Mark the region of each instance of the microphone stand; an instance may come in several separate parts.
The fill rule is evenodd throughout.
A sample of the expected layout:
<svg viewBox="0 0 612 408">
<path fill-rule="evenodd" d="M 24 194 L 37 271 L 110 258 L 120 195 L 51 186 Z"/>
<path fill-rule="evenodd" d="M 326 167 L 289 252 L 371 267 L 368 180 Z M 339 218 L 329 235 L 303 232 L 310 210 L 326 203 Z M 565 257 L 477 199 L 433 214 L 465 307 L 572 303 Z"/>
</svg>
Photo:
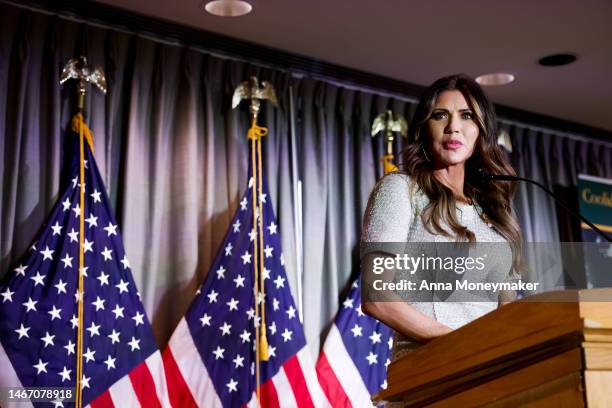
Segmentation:
<svg viewBox="0 0 612 408">
<path fill-rule="evenodd" d="M 544 191 L 550 196 L 561 206 L 571 214 L 584 222 L 608 242 L 612 243 L 612 239 L 586 218 L 580 214 L 574 211 L 551 191 L 540 183 L 530 179 L 518 176 L 504 175 L 498 175 L 484 172 L 480 172 L 481 179 L 485 182 L 490 182 L 494 180 L 509 181 L 524 181 L 536 185 Z"/>
</svg>

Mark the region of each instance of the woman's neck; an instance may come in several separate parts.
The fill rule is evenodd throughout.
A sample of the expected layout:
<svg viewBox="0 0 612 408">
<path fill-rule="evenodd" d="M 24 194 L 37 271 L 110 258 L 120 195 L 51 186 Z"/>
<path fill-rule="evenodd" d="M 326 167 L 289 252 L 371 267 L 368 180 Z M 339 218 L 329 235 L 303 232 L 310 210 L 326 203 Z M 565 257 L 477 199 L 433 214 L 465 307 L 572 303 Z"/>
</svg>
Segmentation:
<svg viewBox="0 0 612 408">
<path fill-rule="evenodd" d="M 451 190 L 456 198 L 465 201 L 469 201 L 464 195 L 465 165 L 452 166 L 438 169 L 435 169 L 433 173 L 435 178 L 444 185 Z"/>
</svg>

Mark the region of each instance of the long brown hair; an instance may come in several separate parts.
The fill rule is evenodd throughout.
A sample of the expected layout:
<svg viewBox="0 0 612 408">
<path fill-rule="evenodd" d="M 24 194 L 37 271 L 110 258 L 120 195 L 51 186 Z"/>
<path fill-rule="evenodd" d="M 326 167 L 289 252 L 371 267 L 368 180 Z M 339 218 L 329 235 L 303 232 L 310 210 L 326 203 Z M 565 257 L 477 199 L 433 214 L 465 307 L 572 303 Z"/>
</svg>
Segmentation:
<svg viewBox="0 0 612 408">
<path fill-rule="evenodd" d="M 480 206 L 487 221 L 508 241 L 512 249 L 514 270 L 519 271 L 521 267 L 520 245 L 521 237 L 520 227 L 512 215 L 511 202 L 515 189 L 515 183 L 506 181 L 493 181 L 484 185 L 481 181 L 480 172 L 515 175 L 516 174 L 500 147 L 496 144 L 497 132 L 496 116 L 493 106 L 479 85 L 467 75 L 459 74 L 438 79 L 422 95 L 409 128 L 409 139 L 411 143 L 403 153 L 403 168 L 415 181 L 430 201 L 421 214 L 424 226 L 431 233 L 437 233 L 461 241 L 475 242 L 475 234 L 459 222 L 456 215 L 456 200 L 453 192 L 434 177 L 432 155 L 429 151 L 429 137 L 427 129 L 427 123 L 431 116 L 438 96 L 442 91 L 457 90 L 461 92 L 473 112 L 475 121 L 479 128 L 479 136 L 476 142 L 473 153 L 467 161 L 465 167 L 464 195 Z M 443 222 L 452 230 L 448 232 L 443 226 Z"/>
</svg>

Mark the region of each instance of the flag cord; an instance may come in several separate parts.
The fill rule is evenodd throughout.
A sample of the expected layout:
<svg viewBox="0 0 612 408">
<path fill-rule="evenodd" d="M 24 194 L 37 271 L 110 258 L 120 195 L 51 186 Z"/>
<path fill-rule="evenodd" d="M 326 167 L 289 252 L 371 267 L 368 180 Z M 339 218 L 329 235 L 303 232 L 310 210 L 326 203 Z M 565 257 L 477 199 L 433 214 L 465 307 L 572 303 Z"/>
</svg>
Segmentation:
<svg viewBox="0 0 612 408">
<path fill-rule="evenodd" d="M 73 131 L 78 131 L 79 135 L 79 229 L 79 260 L 77 298 L 77 313 L 78 317 L 77 336 L 76 368 L 75 401 L 76 408 L 82 408 L 82 388 L 83 368 L 82 364 L 83 346 L 83 322 L 84 318 L 83 314 L 84 290 L 83 274 L 84 264 L 84 230 L 85 208 L 84 198 L 85 160 L 85 148 L 84 144 L 86 140 L 89 147 L 93 154 L 93 138 L 90 130 L 85 123 L 83 115 L 79 112 L 74 117 L 72 121 L 72 127 Z"/>
<path fill-rule="evenodd" d="M 255 333 L 255 360 L 256 382 L 256 395 L 258 403 L 261 407 L 260 382 L 260 361 L 268 361 L 267 339 L 265 335 L 265 326 L 263 326 L 265 317 L 263 304 L 262 300 L 262 320 L 263 336 L 260 337 L 260 327 L 258 323 L 260 312 L 259 304 L 260 286 L 260 279 L 263 290 L 263 259 L 260 263 L 263 253 L 263 249 L 259 247 L 263 244 L 263 237 L 256 237 L 262 233 L 261 225 L 257 226 L 259 216 L 261 222 L 262 213 L 258 198 L 261 199 L 262 189 L 262 177 L 261 138 L 267 134 L 267 128 L 256 125 L 256 116 L 254 116 L 250 127 L 247 134 L 247 138 L 251 141 L 252 194 L 252 209 L 253 229 L 252 231 L 255 235 L 253 241 L 254 288 L 254 307 L 255 315 L 254 319 Z"/>
<path fill-rule="evenodd" d="M 257 139 L 258 151 L 258 201 L 259 217 L 258 224 L 259 252 L 259 271 L 261 300 L 261 323 L 260 336 L 261 358 L 264 362 L 269 360 L 268 349 L 268 344 L 266 332 L 265 294 L 265 287 L 264 282 L 265 278 L 264 271 L 264 240 L 263 227 L 264 223 L 262 207 L 263 205 L 263 182 L 262 151 L 262 146 L 261 137 Z"/>
<path fill-rule="evenodd" d="M 255 360 L 256 382 L 256 395 L 258 403 L 258 406 L 261 406 L 260 393 L 260 363 L 259 352 L 260 348 L 259 337 L 259 329 L 257 322 L 259 316 L 258 299 L 259 286 L 257 262 L 258 249 L 257 246 L 258 242 L 255 238 L 254 243 L 253 257 L 254 259 L 254 307 L 255 315 L 254 319 L 255 335 Z M 255 227 L 257 218 L 256 197 L 257 193 L 256 192 L 255 174 L 256 170 L 256 134 L 251 130 L 256 126 L 254 120 L 252 125 L 248 132 L 247 136 L 251 141 L 251 157 L 252 179 L 251 191 L 252 199 L 252 210 L 253 230 Z"/>
<path fill-rule="evenodd" d="M 83 285 L 84 249 L 84 215 L 85 211 L 84 198 L 84 155 L 83 118 L 81 112 L 77 116 L 79 127 L 79 147 L 80 151 L 79 176 L 79 206 L 80 210 L 79 217 L 79 260 L 77 297 L 78 303 L 77 349 L 76 358 L 77 358 L 76 371 L 76 388 L 75 392 L 76 396 L 76 408 L 82 408 L 82 383 L 83 369 L 82 364 L 83 342 L 83 300 L 84 296 Z"/>
</svg>

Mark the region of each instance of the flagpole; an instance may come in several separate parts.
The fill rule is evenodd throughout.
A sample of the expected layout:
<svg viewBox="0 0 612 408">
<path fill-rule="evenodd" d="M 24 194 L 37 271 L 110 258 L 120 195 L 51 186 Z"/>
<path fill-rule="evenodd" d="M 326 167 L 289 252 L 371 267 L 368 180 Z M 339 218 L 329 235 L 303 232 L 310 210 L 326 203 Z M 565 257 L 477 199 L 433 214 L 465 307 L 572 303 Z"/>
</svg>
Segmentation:
<svg viewBox="0 0 612 408">
<path fill-rule="evenodd" d="M 87 65 L 87 59 L 83 56 L 69 60 L 63 69 L 60 78 L 60 85 L 70 79 L 77 79 L 77 93 L 78 97 L 77 112 L 72 121 L 72 127 L 74 131 L 78 131 L 79 138 L 79 255 L 77 301 L 77 320 L 78 318 L 76 353 L 75 408 L 82 408 L 83 392 L 82 382 L 83 378 L 83 358 L 84 284 L 83 275 L 85 262 L 84 258 L 85 222 L 85 140 L 93 153 L 93 139 L 90 131 L 84 121 L 84 105 L 88 82 L 95 85 L 106 95 L 106 82 L 104 73 L 99 66 L 91 68 Z"/>
<path fill-rule="evenodd" d="M 259 306 L 257 301 L 259 292 L 258 262 L 258 241 L 256 238 L 253 243 L 253 267 L 254 277 L 253 281 L 254 311 L 255 315 L 254 319 L 255 337 L 255 365 L 256 387 L 256 397 L 259 405 L 261 406 L 260 395 L 260 357 L 259 359 L 260 348 L 259 327 L 257 323 L 257 320 L 259 316 Z M 255 122 L 254 120 L 248 133 L 248 138 L 251 144 L 251 167 L 252 171 L 251 176 L 252 183 L 251 187 L 252 207 L 253 230 L 256 230 L 257 214 L 257 209 L 256 200 L 257 194 L 256 171 L 256 143 L 253 132 L 251 131 L 255 126 Z"/>
<path fill-rule="evenodd" d="M 296 132 L 295 123 L 295 110 L 293 88 L 291 85 L 289 89 L 290 115 L 290 134 L 291 156 L 291 173 L 293 192 L 293 199 L 294 203 L 293 207 L 294 229 L 295 255 L 296 270 L 298 314 L 301 323 L 303 323 L 303 288 L 302 284 L 303 272 L 303 247 L 302 216 L 302 182 L 299 178 L 297 160 Z"/>
<path fill-rule="evenodd" d="M 82 274 L 84 266 L 84 222 L 85 218 L 84 181 L 84 152 L 83 125 L 82 121 L 79 121 L 79 147 L 80 151 L 79 156 L 79 206 L 80 210 L 79 217 L 79 259 L 77 296 L 78 302 L 77 352 L 76 383 L 76 408 L 82 408 L 82 384 L 81 386 L 83 367 L 82 368 L 83 347 L 83 300 L 84 296 L 83 289 L 83 276 Z M 80 86 L 79 93 L 79 111 L 78 115 L 82 115 L 85 92 L 85 88 Z"/>
</svg>

